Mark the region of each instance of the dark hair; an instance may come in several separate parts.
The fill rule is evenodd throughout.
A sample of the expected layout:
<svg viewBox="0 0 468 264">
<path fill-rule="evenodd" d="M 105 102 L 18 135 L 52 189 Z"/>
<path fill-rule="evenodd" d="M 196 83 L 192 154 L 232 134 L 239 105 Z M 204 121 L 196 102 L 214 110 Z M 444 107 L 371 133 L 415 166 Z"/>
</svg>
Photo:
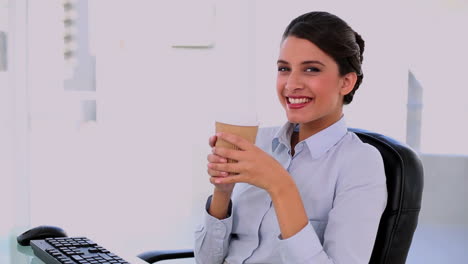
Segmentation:
<svg viewBox="0 0 468 264">
<path fill-rule="evenodd" d="M 361 66 L 363 59 L 364 45 L 364 41 L 360 35 L 356 32 L 344 21 L 335 15 L 325 12 L 311 12 L 302 15 L 292 20 L 286 29 L 283 35 L 282 40 L 286 39 L 289 35 L 308 40 L 317 46 L 335 60 L 339 68 L 339 72 L 341 76 L 351 72 L 356 72 L 358 77 L 355 86 L 351 92 L 344 96 L 343 103 L 348 105 L 353 99 L 354 93 L 359 87 L 362 81 L 363 77 Z"/>
</svg>

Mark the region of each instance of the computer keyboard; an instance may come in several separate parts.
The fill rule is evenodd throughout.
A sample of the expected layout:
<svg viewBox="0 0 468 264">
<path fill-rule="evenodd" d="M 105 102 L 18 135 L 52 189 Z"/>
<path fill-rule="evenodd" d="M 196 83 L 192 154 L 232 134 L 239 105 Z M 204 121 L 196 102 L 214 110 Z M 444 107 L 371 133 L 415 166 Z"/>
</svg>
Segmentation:
<svg viewBox="0 0 468 264">
<path fill-rule="evenodd" d="M 40 259 L 47 264 L 100 264 L 129 263 L 121 258 L 85 237 L 62 237 L 58 238 L 48 238 L 41 240 L 31 240 L 30 244 L 35 255 Z"/>
</svg>

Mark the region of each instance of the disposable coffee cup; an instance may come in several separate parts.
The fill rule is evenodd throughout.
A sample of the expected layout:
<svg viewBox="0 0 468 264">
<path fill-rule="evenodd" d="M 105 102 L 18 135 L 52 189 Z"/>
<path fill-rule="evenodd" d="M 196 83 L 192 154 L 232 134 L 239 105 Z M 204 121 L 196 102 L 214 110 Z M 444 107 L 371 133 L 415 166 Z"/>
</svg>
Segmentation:
<svg viewBox="0 0 468 264">
<path fill-rule="evenodd" d="M 241 137 L 253 144 L 255 144 L 255 142 L 258 130 L 258 122 L 256 118 L 252 118 L 245 120 L 237 120 L 229 119 L 225 118 L 215 122 L 216 132 L 225 132 L 233 134 Z M 224 140 L 218 138 L 215 145 L 217 147 L 221 147 L 238 150 L 240 149 L 238 147 Z M 229 163 L 233 163 L 237 161 L 229 159 L 228 160 Z"/>
</svg>

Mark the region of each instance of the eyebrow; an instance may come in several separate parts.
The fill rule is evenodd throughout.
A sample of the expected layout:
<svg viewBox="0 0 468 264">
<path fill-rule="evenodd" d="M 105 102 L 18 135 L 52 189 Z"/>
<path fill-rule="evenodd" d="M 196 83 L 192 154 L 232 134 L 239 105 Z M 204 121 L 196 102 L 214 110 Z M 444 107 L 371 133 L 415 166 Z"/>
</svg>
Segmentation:
<svg viewBox="0 0 468 264">
<path fill-rule="evenodd" d="M 301 62 L 301 65 L 312 64 L 319 64 L 323 66 L 325 66 L 325 64 L 319 61 L 315 60 L 307 60 L 309 61 L 305 61 Z M 278 60 L 277 63 L 278 64 L 290 64 L 286 61 L 282 60 Z"/>
</svg>

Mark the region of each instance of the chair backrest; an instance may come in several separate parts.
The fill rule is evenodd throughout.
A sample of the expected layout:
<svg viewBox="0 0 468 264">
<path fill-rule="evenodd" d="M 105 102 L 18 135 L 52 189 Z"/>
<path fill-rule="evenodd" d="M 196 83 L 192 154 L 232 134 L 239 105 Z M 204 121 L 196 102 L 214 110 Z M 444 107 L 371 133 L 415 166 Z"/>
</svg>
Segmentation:
<svg viewBox="0 0 468 264">
<path fill-rule="evenodd" d="M 370 263 L 387 264 L 401 264 L 405 263 L 407 256 L 417 224 L 421 205 L 423 186 L 423 167 L 418 155 L 408 146 L 386 136 L 365 130 L 351 128 L 348 130 L 353 132 L 364 142 L 372 145 L 380 151 L 384 162 L 386 176 L 387 180 L 388 200 L 386 208 L 381 218 L 375 243 L 371 257 Z"/>
</svg>

